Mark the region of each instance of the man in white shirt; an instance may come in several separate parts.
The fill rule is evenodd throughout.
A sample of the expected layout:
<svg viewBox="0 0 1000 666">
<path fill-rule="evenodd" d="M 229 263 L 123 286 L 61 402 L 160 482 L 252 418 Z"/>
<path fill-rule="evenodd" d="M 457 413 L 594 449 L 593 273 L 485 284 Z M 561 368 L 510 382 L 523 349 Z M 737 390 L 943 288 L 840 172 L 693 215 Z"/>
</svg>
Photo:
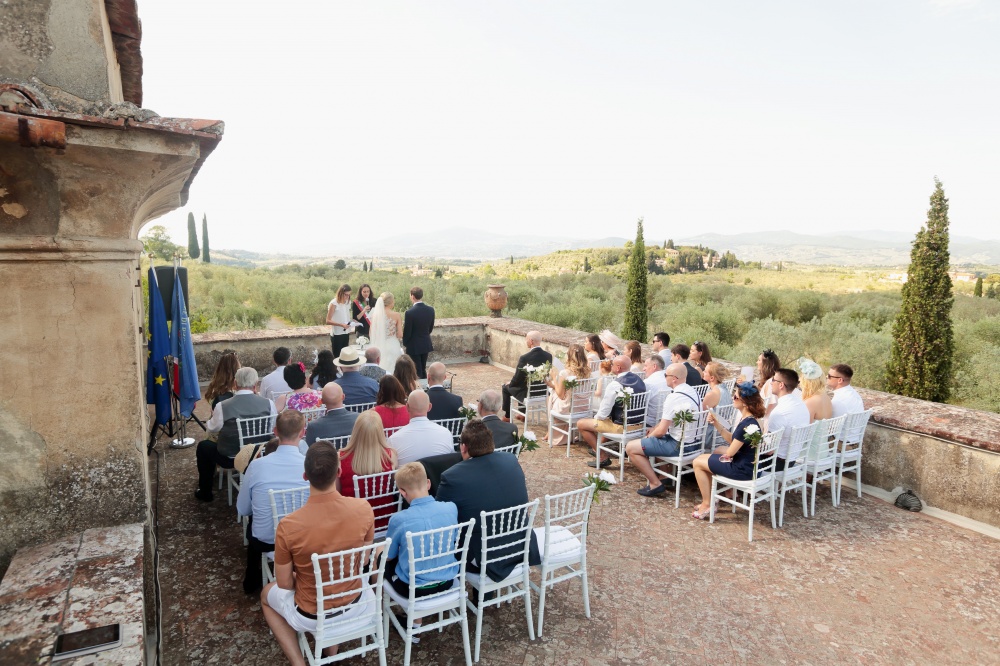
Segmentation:
<svg viewBox="0 0 1000 666">
<path fill-rule="evenodd" d="M 605 388 L 599 408 L 593 418 L 580 420 L 577 426 L 582 438 L 596 456 L 598 433 L 619 434 L 623 432 L 625 411 L 617 400 L 618 392 L 623 389 L 631 389 L 634 395 L 647 392 L 645 384 L 635 373 L 630 372 L 631 361 L 627 355 L 618 355 L 612 361 L 612 371 L 617 377 Z M 610 466 L 612 459 L 598 457 L 598 459 L 587 464 L 592 467 L 604 468 Z"/>
<path fill-rule="evenodd" d="M 661 494 L 667 490 L 667 486 L 655 473 L 648 458 L 656 456 L 675 457 L 681 454 L 681 426 L 673 424 L 673 418 L 678 412 L 689 411 L 695 413 L 701 411 L 700 399 L 694 389 L 686 383 L 687 371 L 684 364 L 676 363 L 670 365 L 664 372 L 666 383 L 671 391 L 663 402 L 659 423 L 649 432 L 647 437 L 640 440 L 633 440 L 628 443 L 625 450 L 633 464 L 647 479 L 648 485 L 636 491 L 642 496 L 653 496 Z M 685 426 L 684 443 L 689 444 L 694 442 L 697 430 L 697 423 L 690 423 Z"/>
<path fill-rule="evenodd" d="M 656 426 L 659 421 L 663 402 L 671 391 L 666 379 L 664 370 L 666 365 L 659 354 L 653 353 L 645 362 L 643 367 L 645 376 L 643 380 L 649 395 L 646 425 L 651 428 Z"/>
<path fill-rule="evenodd" d="M 308 486 L 308 482 L 303 478 L 305 457 L 298 449 L 299 442 L 305 431 L 305 419 L 299 411 L 287 410 L 277 416 L 274 432 L 278 439 L 278 447 L 274 452 L 251 462 L 243 475 L 236 506 L 240 516 L 251 516 L 248 531 L 247 564 L 243 587 L 246 594 L 253 594 L 262 589 L 261 554 L 274 551 L 274 536 L 275 530 L 268 492 Z"/>
<path fill-rule="evenodd" d="M 787 460 L 792 466 L 802 452 L 798 450 L 790 452 L 789 448 L 792 432 L 795 428 L 809 425 L 811 421 L 808 408 L 795 390 L 798 386 L 799 382 L 798 374 L 793 370 L 781 367 L 772 378 L 772 390 L 777 399 L 777 404 L 768 418 L 767 427 L 769 433 L 784 428 L 776 453 L 775 471 L 785 470 Z"/>
<path fill-rule="evenodd" d="M 274 400 L 273 392 L 279 393 L 291 391 L 291 390 L 284 378 L 284 369 L 290 359 L 291 354 L 289 349 L 284 347 L 279 347 L 273 353 L 273 359 L 276 369 L 262 379 L 259 388 L 259 395 L 269 400 Z"/>
<path fill-rule="evenodd" d="M 853 369 L 847 364 L 836 364 L 831 367 L 827 375 L 827 386 L 833 393 L 832 398 L 833 418 L 846 414 L 861 412 L 865 411 L 863 400 L 851 383 L 853 375 Z"/>
<path fill-rule="evenodd" d="M 672 353 L 670 347 L 670 336 L 665 332 L 658 332 L 654 334 L 651 345 L 654 352 L 661 356 L 664 362 L 664 367 L 669 366 L 672 361 Z"/>
<path fill-rule="evenodd" d="M 388 444 L 397 451 L 397 467 L 431 456 L 455 452 L 454 436 L 448 429 L 430 421 L 426 416 L 431 406 L 427 394 L 421 390 L 415 390 L 408 397 L 407 406 L 410 417 L 409 424 L 401 428 L 389 438 Z"/>
</svg>

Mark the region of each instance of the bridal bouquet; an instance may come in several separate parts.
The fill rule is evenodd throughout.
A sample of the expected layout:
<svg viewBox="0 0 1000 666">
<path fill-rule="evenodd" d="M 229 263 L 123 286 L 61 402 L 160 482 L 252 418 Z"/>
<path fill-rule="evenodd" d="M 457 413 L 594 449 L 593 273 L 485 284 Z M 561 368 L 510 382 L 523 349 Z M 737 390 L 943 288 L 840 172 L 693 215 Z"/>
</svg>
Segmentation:
<svg viewBox="0 0 1000 666">
<path fill-rule="evenodd" d="M 535 434 L 531 431 L 526 430 L 518 439 L 522 446 L 521 447 L 521 452 L 529 452 L 539 448 Z"/>
<path fill-rule="evenodd" d="M 588 472 L 583 477 L 585 486 L 591 485 L 595 486 L 595 492 L 593 496 L 593 503 L 600 503 L 600 492 L 606 492 L 610 491 L 612 485 L 617 483 L 614 474 L 606 470 L 601 470 L 599 473 L 595 472 Z"/>
<path fill-rule="evenodd" d="M 477 417 L 478 415 L 477 409 L 474 403 L 468 403 L 470 404 L 460 407 L 458 411 L 461 415 L 468 420 L 471 420 Z"/>
<path fill-rule="evenodd" d="M 543 383 L 548 376 L 551 370 L 551 363 L 547 362 L 539 366 L 535 366 L 528 364 L 523 368 L 527 375 L 529 382 L 534 383 Z"/>
</svg>

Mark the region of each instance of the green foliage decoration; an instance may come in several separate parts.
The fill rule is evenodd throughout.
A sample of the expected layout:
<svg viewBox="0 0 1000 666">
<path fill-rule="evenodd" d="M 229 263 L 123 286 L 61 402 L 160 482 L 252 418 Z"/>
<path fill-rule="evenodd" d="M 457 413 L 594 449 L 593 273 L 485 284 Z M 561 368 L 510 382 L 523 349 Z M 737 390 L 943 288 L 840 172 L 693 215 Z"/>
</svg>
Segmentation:
<svg viewBox="0 0 1000 666">
<path fill-rule="evenodd" d="M 648 290 L 647 277 L 646 253 L 643 235 L 643 221 L 641 217 L 637 223 L 636 239 L 632 247 L 632 252 L 629 264 L 626 295 L 625 318 L 622 330 L 622 337 L 627 340 L 636 340 L 643 343 L 647 341 L 647 333 L 648 311 L 647 294 Z"/>
</svg>

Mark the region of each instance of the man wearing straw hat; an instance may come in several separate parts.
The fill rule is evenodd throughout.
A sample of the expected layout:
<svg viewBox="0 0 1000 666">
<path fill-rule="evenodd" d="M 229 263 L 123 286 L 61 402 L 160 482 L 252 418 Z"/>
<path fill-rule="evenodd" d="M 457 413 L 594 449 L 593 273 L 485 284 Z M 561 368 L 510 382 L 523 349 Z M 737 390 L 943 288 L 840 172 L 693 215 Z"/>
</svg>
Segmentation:
<svg viewBox="0 0 1000 666">
<path fill-rule="evenodd" d="M 342 370 L 342 376 L 334 381 L 344 390 L 344 406 L 376 402 L 378 390 L 378 384 L 375 380 L 358 373 L 363 364 L 356 349 L 352 347 L 346 347 L 341 350 L 339 357 L 333 361 Z"/>
</svg>

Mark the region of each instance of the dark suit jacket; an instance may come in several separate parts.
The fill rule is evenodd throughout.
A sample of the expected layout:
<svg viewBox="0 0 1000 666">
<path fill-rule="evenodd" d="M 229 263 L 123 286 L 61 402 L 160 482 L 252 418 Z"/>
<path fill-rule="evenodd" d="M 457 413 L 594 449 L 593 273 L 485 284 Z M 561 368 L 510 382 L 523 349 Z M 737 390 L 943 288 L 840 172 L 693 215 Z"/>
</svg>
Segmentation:
<svg viewBox="0 0 1000 666">
<path fill-rule="evenodd" d="M 526 365 L 539 366 L 547 362 L 551 363 L 553 359 L 551 353 L 545 351 L 540 347 L 534 347 L 518 359 L 517 368 L 511 380 L 508 385 L 508 393 L 522 402 L 527 396 L 528 390 L 527 374 L 523 369 Z"/>
<path fill-rule="evenodd" d="M 449 469 L 462 461 L 462 457 L 460 453 L 446 453 L 423 458 L 418 461 L 424 468 L 428 478 L 431 482 L 430 495 L 435 497 L 439 487 L 441 475 Z"/>
<path fill-rule="evenodd" d="M 452 501 L 458 506 L 458 521 L 463 522 L 475 517 L 476 523 L 472 532 L 468 554 L 468 562 L 478 568 L 480 564 L 482 540 L 482 527 L 480 523 L 480 512 L 497 510 L 528 503 L 528 496 L 524 474 L 515 456 L 501 452 L 464 460 L 442 474 L 436 497 L 437 501 Z M 520 561 L 520 551 L 510 553 L 510 558 L 490 563 L 485 573 L 497 583 L 507 577 Z M 537 565 L 541 561 L 536 538 L 532 530 L 530 534 L 530 565 Z"/>
<path fill-rule="evenodd" d="M 696 368 L 692 366 L 689 362 L 684 362 L 687 372 L 687 378 L 686 383 L 690 386 L 698 386 L 706 383 L 702 377 L 700 371 Z"/>
<path fill-rule="evenodd" d="M 408 354 L 426 354 L 433 351 L 431 339 L 435 318 L 434 308 L 421 302 L 406 310 L 404 320 L 404 328 L 402 342 Z"/>
<path fill-rule="evenodd" d="M 518 437 L 518 428 L 512 423 L 505 422 L 495 415 L 489 415 L 482 418 L 483 422 L 490 431 L 493 437 L 495 447 L 504 447 L 514 445 Z"/>
<path fill-rule="evenodd" d="M 451 393 L 441 386 L 428 388 L 426 392 L 431 402 L 431 408 L 427 415 L 429 420 L 438 420 L 456 418 L 460 417 L 459 408 L 463 406 L 463 402 L 462 397 Z"/>
<path fill-rule="evenodd" d="M 348 436 L 352 433 L 353 427 L 358 415 L 343 408 L 330 411 L 326 414 L 308 425 L 305 437 L 307 444 L 311 445 L 318 439 L 325 439 Z"/>
</svg>

